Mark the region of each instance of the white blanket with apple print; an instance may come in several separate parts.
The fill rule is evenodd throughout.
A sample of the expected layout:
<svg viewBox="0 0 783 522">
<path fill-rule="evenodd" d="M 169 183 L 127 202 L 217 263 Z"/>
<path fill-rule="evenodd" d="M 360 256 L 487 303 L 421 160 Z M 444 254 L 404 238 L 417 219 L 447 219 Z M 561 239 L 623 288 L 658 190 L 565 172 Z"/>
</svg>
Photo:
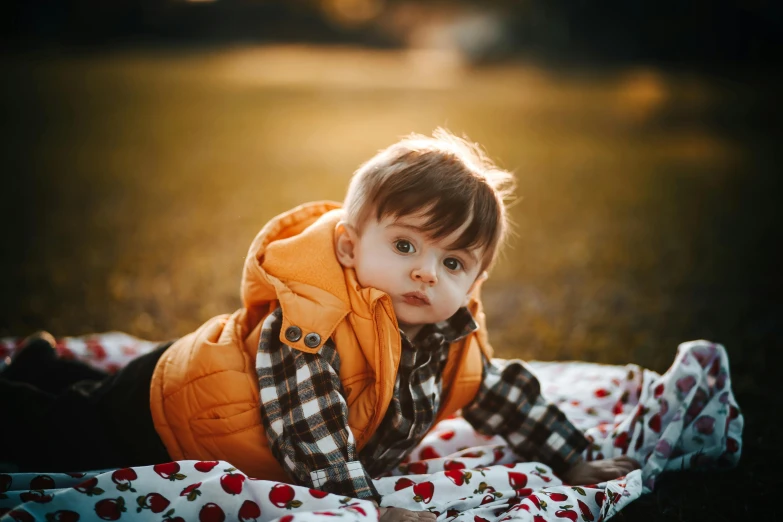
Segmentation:
<svg viewBox="0 0 783 522">
<path fill-rule="evenodd" d="M 570 520 L 591 522 L 608 519 L 645 492 L 650 492 L 662 472 L 693 468 L 734 467 L 740 457 L 743 420 L 731 390 L 728 359 L 723 346 L 705 341 L 681 343 L 671 368 L 661 375 L 635 365 L 613 366 L 581 362 L 531 362 L 547 398 L 558 405 L 575 425 L 584 431 L 593 444 L 583 454 L 588 461 L 626 454 L 643 463 L 643 468 L 618 479 L 594 485 L 567 486 L 542 463 L 519 462 L 501 438 L 478 435 L 462 418 L 447 419 L 436 426 L 401 468 L 374 481 L 383 498 L 382 505 L 437 512 L 439 521 L 485 521 L 528 520 L 537 522 Z M 4 520 L 155 520 L 160 522 L 246 520 L 291 522 L 325 520 L 378 520 L 378 512 L 370 502 L 336 496 L 303 487 L 251 479 L 226 462 L 181 461 L 153 466 L 67 474 L 41 473 L 0 474 L 0 517 Z M 115 369 L 155 345 L 118 332 L 59 340 L 60 355 L 80 358 L 106 369 Z M 0 339 L 0 361 L 17 347 L 17 339 Z"/>
</svg>

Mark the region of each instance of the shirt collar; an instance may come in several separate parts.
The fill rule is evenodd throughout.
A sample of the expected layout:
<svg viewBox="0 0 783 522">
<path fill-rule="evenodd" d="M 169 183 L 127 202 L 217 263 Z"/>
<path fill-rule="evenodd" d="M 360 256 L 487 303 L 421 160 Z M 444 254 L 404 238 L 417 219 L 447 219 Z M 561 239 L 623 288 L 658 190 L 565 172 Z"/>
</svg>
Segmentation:
<svg viewBox="0 0 783 522">
<path fill-rule="evenodd" d="M 461 307 L 452 316 L 445 320 L 437 323 L 433 323 L 423 326 L 416 336 L 411 340 L 400 330 L 403 340 L 403 346 L 419 349 L 428 350 L 439 348 L 444 342 L 450 344 L 460 340 L 478 329 L 478 325 L 467 307 Z"/>
</svg>

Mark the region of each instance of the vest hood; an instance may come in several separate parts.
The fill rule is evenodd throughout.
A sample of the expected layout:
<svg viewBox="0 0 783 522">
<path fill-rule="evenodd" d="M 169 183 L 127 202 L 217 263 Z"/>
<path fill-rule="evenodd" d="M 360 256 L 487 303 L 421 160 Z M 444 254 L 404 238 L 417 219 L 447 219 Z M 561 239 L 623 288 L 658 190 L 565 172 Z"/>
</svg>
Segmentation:
<svg viewBox="0 0 783 522">
<path fill-rule="evenodd" d="M 365 317 L 370 317 L 373 303 L 385 294 L 375 289 L 359 287 L 353 269 L 343 269 L 334 252 L 334 229 L 344 214 L 338 202 L 320 201 L 301 205 L 272 219 L 258 234 L 250 246 L 245 262 L 241 287 L 242 300 L 245 308 L 251 313 L 255 311 L 263 315 L 269 311 L 270 303 L 279 302 L 283 312 L 284 322 L 281 331 L 281 342 L 306 352 L 316 352 L 331 335 L 337 325 L 351 310 Z M 286 329 L 293 324 L 300 329 L 299 338 L 286 336 Z"/>
</svg>

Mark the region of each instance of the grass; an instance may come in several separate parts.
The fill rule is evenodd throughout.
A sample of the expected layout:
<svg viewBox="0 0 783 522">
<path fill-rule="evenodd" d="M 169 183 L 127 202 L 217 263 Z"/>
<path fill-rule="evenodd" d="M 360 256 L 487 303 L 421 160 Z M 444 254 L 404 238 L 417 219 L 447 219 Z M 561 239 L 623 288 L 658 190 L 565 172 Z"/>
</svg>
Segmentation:
<svg viewBox="0 0 783 522">
<path fill-rule="evenodd" d="M 180 51 L 145 49 L 79 54 L 8 54 L 3 56 L 3 182 L 0 335 L 23 335 L 41 327 L 63 336 L 118 329 L 148 339 L 167 339 L 190 332 L 209 317 L 238 308 L 240 270 L 250 241 L 266 219 L 303 201 L 341 198 L 350 173 L 374 152 L 411 131 L 427 133 L 440 124 L 481 142 L 493 157 L 517 173 L 519 199 L 512 209 L 516 235 L 484 289 L 490 336 L 499 356 L 542 360 L 573 359 L 619 364 L 631 362 L 662 372 L 672 362 L 678 342 L 704 337 L 724 344 L 730 353 L 733 387 L 746 418 L 742 461 L 737 470 L 671 474 L 660 482 L 656 492 L 633 503 L 620 516 L 632 520 L 749 520 L 765 516 L 778 485 L 780 398 L 776 391 L 781 343 L 780 269 L 774 254 L 781 241 L 780 179 L 773 97 L 779 86 L 763 73 L 706 76 L 640 67 L 608 70 L 556 70 L 529 64 L 507 64 L 473 70 L 447 60 L 398 52 L 270 47 Z"/>
</svg>

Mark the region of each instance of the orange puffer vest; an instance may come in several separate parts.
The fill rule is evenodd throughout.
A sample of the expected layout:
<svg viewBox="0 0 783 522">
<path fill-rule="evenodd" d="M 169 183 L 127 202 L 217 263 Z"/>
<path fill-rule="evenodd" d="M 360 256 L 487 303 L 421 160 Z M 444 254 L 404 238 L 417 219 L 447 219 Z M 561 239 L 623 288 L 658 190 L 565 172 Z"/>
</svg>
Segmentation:
<svg viewBox="0 0 783 522">
<path fill-rule="evenodd" d="M 154 371 L 151 386 L 151 410 L 155 427 L 172 459 L 225 460 L 255 478 L 291 482 L 270 451 L 260 416 L 255 360 L 263 318 L 280 305 L 284 314 L 280 341 L 305 352 L 317 352 L 328 338 L 333 337 L 341 361 L 340 374 L 349 410 L 348 423 L 361 450 L 382 421 L 391 399 L 401 352 L 399 329 L 388 295 L 373 288 L 360 288 L 353 270 L 341 267 L 334 253 L 334 229 L 343 214 L 338 203 L 318 202 L 302 205 L 271 220 L 254 239 L 245 262 L 242 286 L 243 308 L 230 315 L 222 315 L 209 320 L 196 331 L 178 340 L 162 355 Z M 479 330 L 452 345 L 444 373 L 444 398 L 438 421 L 468 404 L 476 395 L 482 374 L 481 354 L 491 357 L 477 288 L 468 306 L 479 324 Z M 286 328 L 296 325 L 301 331 L 301 338 L 293 343 L 285 338 Z"/>
</svg>

